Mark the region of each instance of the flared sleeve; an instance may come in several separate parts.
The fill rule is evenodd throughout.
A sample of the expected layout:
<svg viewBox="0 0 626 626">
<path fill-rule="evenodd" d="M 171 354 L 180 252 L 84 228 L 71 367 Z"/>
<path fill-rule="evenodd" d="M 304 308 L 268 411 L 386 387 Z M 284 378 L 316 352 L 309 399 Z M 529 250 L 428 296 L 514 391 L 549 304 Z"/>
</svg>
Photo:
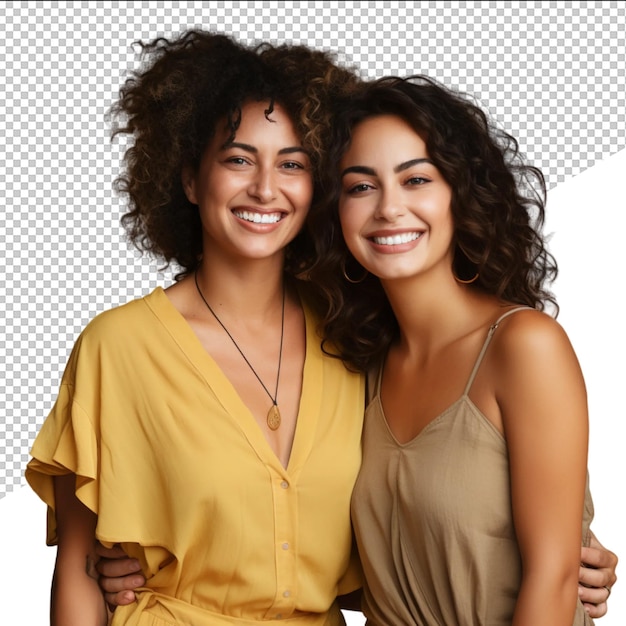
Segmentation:
<svg viewBox="0 0 626 626">
<path fill-rule="evenodd" d="M 92 418 L 81 406 L 75 396 L 76 382 L 91 390 L 91 394 L 97 394 L 99 385 L 93 374 L 93 368 L 85 368 L 85 359 L 81 355 L 82 342 L 80 338 L 73 350 L 64 373 L 58 396 L 51 412 L 45 421 L 31 450 L 32 458 L 26 468 L 25 477 L 31 487 L 48 506 L 47 543 L 54 546 L 57 542 L 53 477 L 72 473 L 76 475 L 76 494 L 80 501 L 97 515 L 99 498 L 98 489 L 99 458 L 97 429 Z"/>
</svg>

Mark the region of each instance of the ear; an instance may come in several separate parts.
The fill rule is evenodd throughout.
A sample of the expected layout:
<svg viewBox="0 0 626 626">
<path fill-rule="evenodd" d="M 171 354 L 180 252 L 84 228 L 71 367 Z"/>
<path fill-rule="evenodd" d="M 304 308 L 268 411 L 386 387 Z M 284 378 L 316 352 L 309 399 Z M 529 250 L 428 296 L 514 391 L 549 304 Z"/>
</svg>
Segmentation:
<svg viewBox="0 0 626 626">
<path fill-rule="evenodd" d="M 188 200 L 193 204 L 198 204 L 196 192 L 196 178 L 194 169 L 189 164 L 183 167 L 181 174 L 181 180 L 184 192 Z"/>
</svg>

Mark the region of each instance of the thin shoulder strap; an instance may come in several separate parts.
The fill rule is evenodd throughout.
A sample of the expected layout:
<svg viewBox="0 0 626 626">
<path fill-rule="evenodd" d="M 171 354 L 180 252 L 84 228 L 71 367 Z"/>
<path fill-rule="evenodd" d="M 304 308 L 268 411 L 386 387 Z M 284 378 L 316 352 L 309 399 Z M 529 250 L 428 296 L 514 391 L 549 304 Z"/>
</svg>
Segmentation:
<svg viewBox="0 0 626 626">
<path fill-rule="evenodd" d="M 506 312 L 497 319 L 490 327 L 486 338 L 472 370 L 463 395 L 467 395 L 468 394 L 473 383 L 474 379 L 481 364 L 487 349 L 496 330 L 501 322 L 507 317 L 521 310 L 525 310 L 532 309 L 532 307 L 524 306 L 517 307 Z"/>
</svg>

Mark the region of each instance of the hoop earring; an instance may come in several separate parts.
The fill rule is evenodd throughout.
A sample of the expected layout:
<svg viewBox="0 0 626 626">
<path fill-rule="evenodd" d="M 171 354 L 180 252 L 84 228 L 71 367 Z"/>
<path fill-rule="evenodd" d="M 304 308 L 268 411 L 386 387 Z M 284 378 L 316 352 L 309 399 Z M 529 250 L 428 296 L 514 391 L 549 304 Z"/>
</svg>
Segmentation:
<svg viewBox="0 0 626 626">
<path fill-rule="evenodd" d="M 469 279 L 465 280 L 458 277 L 453 270 L 453 276 L 456 281 L 461 284 L 470 284 L 474 282 L 478 279 L 479 275 L 478 271 L 471 279 Z"/>
<path fill-rule="evenodd" d="M 366 278 L 369 273 L 365 268 L 361 268 L 364 270 L 364 274 L 359 278 L 355 280 L 349 277 L 346 271 L 346 258 L 344 258 L 342 262 L 342 274 L 346 281 L 352 284 L 359 284 L 363 282 Z"/>
<path fill-rule="evenodd" d="M 475 282 L 479 277 L 479 273 L 476 264 L 471 260 L 467 254 L 458 243 L 455 248 L 460 251 L 467 261 L 470 264 L 475 267 L 475 275 L 471 278 L 467 279 L 463 279 L 458 276 L 455 271 L 453 266 L 452 270 L 453 276 L 456 281 L 461 284 L 471 284 Z M 456 259 L 456 253 L 455 256 Z"/>
</svg>

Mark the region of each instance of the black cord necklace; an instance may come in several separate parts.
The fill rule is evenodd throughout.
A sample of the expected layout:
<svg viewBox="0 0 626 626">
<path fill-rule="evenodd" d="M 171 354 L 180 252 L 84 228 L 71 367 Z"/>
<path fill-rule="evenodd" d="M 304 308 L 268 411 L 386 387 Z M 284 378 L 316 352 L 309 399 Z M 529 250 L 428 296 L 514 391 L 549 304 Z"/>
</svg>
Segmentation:
<svg viewBox="0 0 626 626">
<path fill-rule="evenodd" d="M 283 283 L 282 304 L 281 335 L 279 356 L 277 372 L 275 392 L 273 397 L 233 337 L 226 327 L 216 314 L 207 301 L 200 288 L 197 277 L 198 269 L 194 271 L 194 277 L 196 288 L 202 300 L 210 312 L 226 333 L 243 358 L 246 363 L 257 379 L 272 402 L 272 406 L 268 412 L 266 419 L 268 427 L 274 431 L 278 429 L 281 423 L 281 415 L 277 403 L 283 344 L 284 332 L 285 306 L 285 286 Z"/>
</svg>

